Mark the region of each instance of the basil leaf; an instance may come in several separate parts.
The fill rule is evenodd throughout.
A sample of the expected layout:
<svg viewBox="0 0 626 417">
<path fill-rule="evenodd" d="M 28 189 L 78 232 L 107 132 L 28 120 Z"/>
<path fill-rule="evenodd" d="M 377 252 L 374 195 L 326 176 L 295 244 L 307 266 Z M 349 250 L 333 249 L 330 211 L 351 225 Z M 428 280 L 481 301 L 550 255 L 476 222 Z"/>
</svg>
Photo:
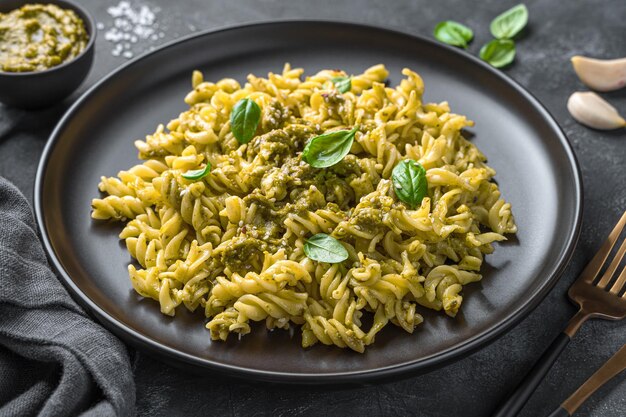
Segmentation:
<svg viewBox="0 0 626 417">
<path fill-rule="evenodd" d="M 321 262 L 332 263 L 338 263 L 346 260 L 349 255 L 344 246 L 336 239 L 324 233 L 320 233 L 313 236 L 304 243 L 304 251 L 306 256 L 313 260 Z"/>
<path fill-rule="evenodd" d="M 305 147 L 302 154 L 302 159 L 315 168 L 324 168 L 332 166 L 341 161 L 349 152 L 353 142 L 358 126 L 356 126 L 351 130 L 343 130 L 327 133 L 313 138 Z"/>
<path fill-rule="evenodd" d="M 196 170 L 191 170 L 181 174 L 182 177 L 189 180 L 199 180 L 203 178 L 209 174 L 211 168 L 211 164 L 207 161 L 206 166 L 203 168 Z"/>
<path fill-rule="evenodd" d="M 392 174 L 393 188 L 398 198 L 405 203 L 412 209 L 417 208 L 421 203 L 424 197 L 427 196 L 428 188 L 428 184 L 426 175 L 426 171 L 421 164 L 413 160 L 403 160 L 394 167 Z"/>
<path fill-rule="evenodd" d="M 490 23 L 490 30 L 493 36 L 498 39 L 511 39 L 517 34 L 526 26 L 528 19 L 528 10 L 524 4 L 519 4 L 499 15 Z"/>
<path fill-rule="evenodd" d="M 458 46 L 463 48 L 467 48 L 467 44 L 473 39 L 473 32 L 469 27 L 454 21 L 444 21 L 437 24 L 433 33 L 436 39 L 444 43 L 454 46 Z"/>
<path fill-rule="evenodd" d="M 252 99 L 240 99 L 233 108 L 230 116 L 231 130 L 239 143 L 244 144 L 249 142 L 254 136 L 261 117 L 261 109 Z"/>
<path fill-rule="evenodd" d="M 512 40 L 503 40 L 495 39 L 484 45 L 481 49 L 479 54 L 481 59 L 487 62 L 498 69 L 509 64 L 514 60 L 516 51 L 515 44 Z"/>
<path fill-rule="evenodd" d="M 351 77 L 339 76 L 340 77 L 335 77 L 331 79 L 331 81 L 335 86 L 340 93 L 345 93 L 351 90 Z"/>
</svg>

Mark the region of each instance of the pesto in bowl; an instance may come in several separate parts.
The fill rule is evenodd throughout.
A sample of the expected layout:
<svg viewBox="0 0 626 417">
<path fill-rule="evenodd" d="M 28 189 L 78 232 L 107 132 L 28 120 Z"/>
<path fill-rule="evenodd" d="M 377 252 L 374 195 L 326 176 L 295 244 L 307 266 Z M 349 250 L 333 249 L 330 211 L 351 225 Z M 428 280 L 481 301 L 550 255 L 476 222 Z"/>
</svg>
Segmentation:
<svg viewBox="0 0 626 417">
<path fill-rule="evenodd" d="M 83 20 L 72 10 L 62 8 L 53 4 L 27 4 L 17 9 L 13 10 L 7 13 L 0 13 L 0 71 L 9 72 L 29 72 L 46 70 L 76 58 L 87 46 L 89 39 Z"/>
</svg>

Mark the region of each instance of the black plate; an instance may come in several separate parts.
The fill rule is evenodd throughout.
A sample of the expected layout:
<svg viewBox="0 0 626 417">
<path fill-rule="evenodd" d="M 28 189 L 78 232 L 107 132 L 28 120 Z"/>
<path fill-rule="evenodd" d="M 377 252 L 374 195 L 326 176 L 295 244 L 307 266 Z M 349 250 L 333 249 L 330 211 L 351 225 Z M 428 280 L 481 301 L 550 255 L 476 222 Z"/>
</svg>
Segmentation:
<svg viewBox="0 0 626 417">
<path fill-rule="evenodd" d="M 572 253 L 580 228 L 582 187 L 578 166 L 568 141 L 550 114 L 526 91 L 506 76 L 467 54 L 432 41 L 384 29 L 336 22 L 291 21 L 248 25 L 195 35 L 167 45 L 126 65 L 101 81 L 82 96 L 59 123 L 46 147 L 38 171 L 35 190 L 35 210 L 45 245 L 53 264 L 75 297 L 98 317 L 104 325 L 129 342 L 177 362 L 234 375 L 266 380 L 314 383 L 360 382 L 410 371 L 424 371 L 467 353 L 510 328 L 538 304 L 555 282 Z M 412 336 L 389 325 L 364 354 L 323 346 L 302 350 L 298 331 L 293 337 L 286 331 L 267 332 L 260 326 L 239 341 L 233 336 L 227 343 L 211 342 L 200 312 L 194 315 L 180 309 L 174 319 L 160 314 L 158 303 L 140 298 L 132 289 L 125 269 L 131 258 L 117 236 L 122 226 L 90 220 L 90 199 L 100 196 L 97 187 L 100 175 L 112 175 L 137 163 L 133 141 L 153 132 L 158 123 L 169 121 L 187 108 L 182 99 L 190 89 L 191 70 L 200 68 L 208 81 L 230 76 L 243 81 L 248 73 L 280 72 L 285 61 L 311 74 L 323 68 L 340 68 L 355 74 L 374 64 L 384 63 L 390 71 L 390 84 L 395 85 L 401 78 L 400 70 L 406 66 L 420 73 L 426 84 L 425 100 L 438 102 L 446 99 L 454 112 L 465 114 L 476 122 L 472 140 L 488 156 L 506 200 L 511 201 L 520 232 L 487 257 L 482 283 L 468 285 L 462 311 L 454 320 L 439 313 L 426 312 L 425 322 Z"/>
</svg>

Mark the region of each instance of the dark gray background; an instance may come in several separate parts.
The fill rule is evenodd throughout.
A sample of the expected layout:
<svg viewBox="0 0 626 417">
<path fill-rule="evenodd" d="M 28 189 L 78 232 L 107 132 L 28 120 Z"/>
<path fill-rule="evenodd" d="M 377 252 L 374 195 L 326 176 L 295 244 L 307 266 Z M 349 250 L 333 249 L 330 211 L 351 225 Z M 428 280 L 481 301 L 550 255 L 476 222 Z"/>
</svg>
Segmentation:
<svg viewBox="0 0 626 417">
<path fill-rule="evenodd" d="M 514 329 L 488 347 L 451 365 L 431 373 L 397 382 L 350 389 L 272 386 L 264 383 L 228 381 L 209 376 L 191 376 L 140 353 L 134 355 L 139 415 L 187 415 L 276 416 L 377 415 L 462 417 L 487 416 L 499 400 L 519 379 L 564 326 L 574 310 L 565 297 L 566 290 L 599 246 L 626 207 L 625 163 L 626 159 L 626 130 L 605 133 L 589 130 L 575 123 L 567 113 L 565 102 L 572 91 L 585 89 L 571 69 L 568 58 L 577 54 L 606 58 L 626 57 L 626 2 L 601 0 L 568 2 L 542 0 L 526 2 L 530 11 L 530 26 L 517 46 L 517 60 L 505 72 L 531 91 L 549 110 L 563 128 L 574 148 L 582 169 L 585 189 L 583 230 L 574 258 L 555 288 L 533 313 Z M 134 45 L 135 53 L 195 31 L 254 21 L 293 18 L 330 18 L 385 26 L 428 37 L 436 23 L 448 19 L 460 20 L 474 29 L 476 38 L 468 50 L 475 54 L 490 37 L 487 26 L 493 17 L 517 2 L 492 0 L 475 3 L 467 1 L 306 1 L 242 0 L 169 2 L 165 0 L 152 0 L 146 4 L 162 8 L 156 17 L 165 36 L 158 40 Z M 626 342 L 626 324 L 594 321 L 585 325 L 567 349 L 525 409 L 522 417 L 545 416 Z M 49 134 L 60 116 L 77 94 L 62 104 L 44 111 L 28 112 L 0 106 L 0 174 L 12 181 L 31 199 L 37 162 Z M 626 383 L 622 375 L 595 394 L 580 411 L 581 416 L 623 417 L 626 413 Z M 78 94 L 127 60 L 110 55 L 113 45 L 100 33 L 96 46 L 96 57 L 93 70 Z M 80 2 L 107 28 L 113 23 L 105 9 L 119 0 L 88 0 Z M 626 114 L 626 90 L 603 95 Z"/>
</svg>

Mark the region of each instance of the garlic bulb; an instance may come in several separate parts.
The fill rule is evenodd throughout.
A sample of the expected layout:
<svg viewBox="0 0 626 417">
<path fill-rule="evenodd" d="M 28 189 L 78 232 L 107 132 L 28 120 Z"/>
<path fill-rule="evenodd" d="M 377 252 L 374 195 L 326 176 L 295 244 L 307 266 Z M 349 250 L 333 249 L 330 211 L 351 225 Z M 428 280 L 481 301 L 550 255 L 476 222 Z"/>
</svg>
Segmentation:
<svg viewBox="0 0 626 417">
<path fill-rule="evenodd" d="M 594 59 L 581 56 L 574 56 L 571 59 L 575 72 L 583 83 L 595 90 L 603 92 L 616 90 L 626 86 L 626 58 L 607 60 Z"/>
<path fill-rule="evenodd" d="M 622 127 L 626 127 L 626 120 L 620 116 L 616 109 L 610 104 L 594 92 L 575 92 L 569 98 L 567 104 L 567 108 L 574 119 L 583 124 L 592 128 L 603 130 L 607 130 L 616 129 Z"/>
</svg>

